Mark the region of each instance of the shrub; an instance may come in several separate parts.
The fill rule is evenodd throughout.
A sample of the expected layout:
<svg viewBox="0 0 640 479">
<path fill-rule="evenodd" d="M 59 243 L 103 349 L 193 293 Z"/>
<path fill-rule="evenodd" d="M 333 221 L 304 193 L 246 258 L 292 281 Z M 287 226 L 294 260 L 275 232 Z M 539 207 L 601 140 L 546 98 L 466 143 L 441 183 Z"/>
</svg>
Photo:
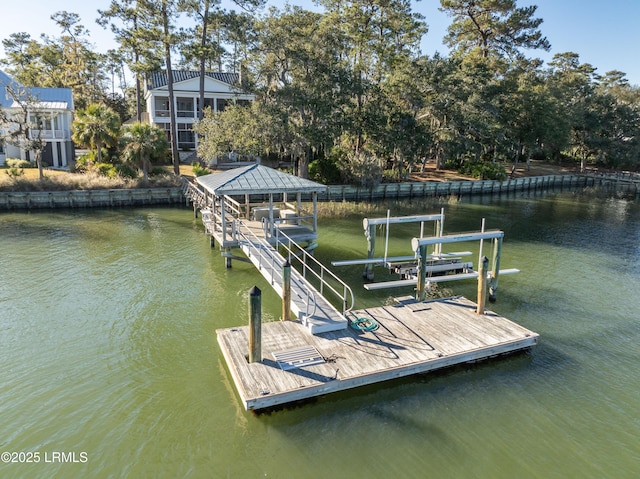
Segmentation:
<svg viewBox="0 0 640 479">
<path fill-rule="evenodd" d="M 138 174 L 137 170 L 126 164 L 120 164 L 115 166 L 115 168 L 118 175 L 119 176 L 123 178 L 133 179 L 137 178 Z"/>
<path fill-rule="evenodd" d="M 453 158 L 449 158 L 445 161 L 444 165 L 444 169 L 449 170 L 457 170 L 462 167 L 462 163 L 459 159 Z"/>
<path fill-rule="evenodd" d="M 196 177 L 206 175 L 210 173 L 210 171 L 208 168 L 204 167 L 197 163 L 192 164 L 192 170 L 194 174 Z"/>
<path fill-rule="evenodd" d="M 7 158 L 5 161 L 6 166 L 10 168 L 34 168 L 37 166 L 35 162 L 31 162 L 27 160 L 12 158 Z"/>
<path fill-rule="evenodd" d="M 89 171 L 94 160 L 94 155 L 90 153 L 86 153 L 77 157 L 75 163 L 73 167 L 73 172 L 82 173 Z"/>
<path fill-rule="evenodd" d="M 499 163 L 478 161 L 466 161 L 460 167 L 458 171 L 462 174 L 470 176 L 474 178 L 492 180 L 503 181 L 507 179 L 507 174 L 503 165 Z"/>
<path fill-rule="evenodd" d="M 109 178 L 114 178 L 118 176 L 118 171 L 115 165 L 105 163 L 94 164 L 95 171 L 97 171 L 100 175 L 105 176 Z"/>
<path fill-rule="evenodd" d="M 338 184 L 341 180 L 340 173 L 335 157 L 323 157 L 312 161 L 309 165 L 309 178 L 315 181 L 325 184 Z"/>
<path fill-rule="evenodd" d="M 20 168 L 21 169 L 14 167 L 10 167 L 9 169 L 5 170 L 5 172 L 9 177 L 13 179 L 17 178 L 22 175 L 24 175 L 24 169 Z"/>
<path fill-rule="evenodd" d="M 400 171 L 396 169 L 388 169 L 383 171 L 383 182 L 386 183 L 396 183 L 402 181 L 402 179 Z"/>
</svg>

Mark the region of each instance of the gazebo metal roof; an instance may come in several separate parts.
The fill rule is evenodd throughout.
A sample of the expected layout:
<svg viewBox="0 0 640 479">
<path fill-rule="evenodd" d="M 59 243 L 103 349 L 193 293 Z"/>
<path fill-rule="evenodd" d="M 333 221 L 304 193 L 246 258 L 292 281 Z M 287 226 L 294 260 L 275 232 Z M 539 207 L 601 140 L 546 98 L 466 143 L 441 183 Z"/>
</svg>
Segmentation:
<svg viewBox="0 0 640 479">
<path fill-rule="evenodd" d="M 259 164 L 255 164 L 222 172 L 197 177 L 196 181 L 211 193 L 217 196 L 222 195 L 292 193 L 322 192 L 326 190 L 326 186 L 312 181 L 285 173 Z"/>
</svg>

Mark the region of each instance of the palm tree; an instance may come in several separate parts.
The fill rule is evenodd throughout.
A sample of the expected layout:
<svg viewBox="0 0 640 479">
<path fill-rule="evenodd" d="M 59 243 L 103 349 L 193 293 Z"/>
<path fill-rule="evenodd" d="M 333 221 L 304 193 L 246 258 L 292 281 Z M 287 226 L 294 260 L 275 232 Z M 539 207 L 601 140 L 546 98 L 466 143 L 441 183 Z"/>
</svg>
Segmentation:
<svg viewBox="0 0 640 479">
<path fill-rule="evenodd" d="M 77 112 L 77 116 L 72 125 L 72 137 L 73 141 L 81 145 L 86 146 L 97 151 L 97 162 L 102 164 L 102 148 L 113 146 L 117 143 L 120 129 L 120 119 L 117 113 L 104 105 L 95 103 L 90 105 L 85 109 Z"/>
<path fill-rule="evenodd" d="M 168 145 L 165 131 L 157 126 L 153 126 L 146 123 L 137 122 L 125 126 L 121 140 L 122 144 L 122 157 L 125 162 L 131 163 L 142 169 L 145 185 L 148 181 L 148 172 L 151 159 L 158 158 L 167 153 Z"/>
</svg>

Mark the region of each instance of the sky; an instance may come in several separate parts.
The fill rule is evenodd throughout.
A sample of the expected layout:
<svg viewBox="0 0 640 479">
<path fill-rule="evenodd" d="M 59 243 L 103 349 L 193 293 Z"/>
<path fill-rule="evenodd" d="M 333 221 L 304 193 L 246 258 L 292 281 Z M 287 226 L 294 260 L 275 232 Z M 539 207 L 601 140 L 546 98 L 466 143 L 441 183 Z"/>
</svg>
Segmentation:
<svg viewBox="0 0 640 479">
<path fill-rule="evenodd" d="M 640 86 L 640 0 L 518 0 L 518 6 L 538 5 L 536 16 L 544 20 L 540 28 L 551 44 L 551 52 L 529 51 L 528 56 L 550 61 L 556 53 L 570 52 L 579 53 L 581 63 L 588 63 L 597 68 L 596 73 L 603 74 L 612 70 L 625 72 L 630 83 Z M 111 37 L 111 32 L 96 24 L 97 10 L 107 8 L 111 0 L 30 0 L 28 11 L 20 1 L 5 2 L 1 10 L 2 26 L 0 40 L 13 33 L 26 32 L 36 39 L 43 33 L 56 37 L 61 33 L 50 17 L 53 13 L 63 10 L 79 14 L 83 25 L 91 31 L 90 39 L 97 51 L 104 52 L 116 46 Z M 430 30 L 422 41 L 422 52 L 430 55 L 437 51 L 446 55 L 449 50 L 441 43 L 451 19 L 437 9 L 441 3 L 437 0 L 413 1 L 413 9 L 424 16 Z M 289 0 L 290 4 L 314 8 L 309 0 Z M 286 0 L 268 0 L 268 5 L 281 7 Z M 230 5 L 229 0 L 223 0 L 223 5 Z M 5 55 L 0 44 L 0 57 Z"/>
</svg>

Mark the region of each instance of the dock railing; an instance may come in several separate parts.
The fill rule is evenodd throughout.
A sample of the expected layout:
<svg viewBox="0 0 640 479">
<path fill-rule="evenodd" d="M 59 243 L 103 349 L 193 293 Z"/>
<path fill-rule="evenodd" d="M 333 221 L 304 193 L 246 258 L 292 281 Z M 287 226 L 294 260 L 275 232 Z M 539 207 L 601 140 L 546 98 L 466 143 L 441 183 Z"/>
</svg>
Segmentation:
<svg viewBox="0 0 640 479">
<path fill-rule="evenodd" d="M 201 190 L 194 184 L 190 181 L 183 177 L 182 180 L 182 188 L 184 196 L 200 209 L 208 208 L 208 205 L 205 193 Z"/>
<path fill-rule="evenodd" d="M 276 247 L 281 246 L 287 251 L 289 262 L 292 263 L 294 259 L 299 262 L 302 276 L 309 282 L 308 276 L 314 277 L 319 283 L 319 292 L 321 296 L 325 297 L 325 290 L 331 292 L 335 297 L 341 301 L 342 313 L 344 315 L 353 309 L 355 301 L 354 295 L 352 289 L 343 281 L 314 257 L 305 249 L 280 229 L 276 229 Z M 340 292 L 337 288 L 332 285 L 330 281 L 343 290 Z"/>
<path fill-rule="evenodd" d="M 257 262 L 256 266 L 260 269 L 267 267 L 272 269 L 273 273 L 271 276 L 272 287 L 275 280 L 276 272 L 282 273 L 284 265 L 278 260 L 280 256 L 278 252 L 262 239 L 255 235 L 255 233 L 240 220 L 235 220 L 236 226 L 235 233 L 238 237 L 254 246 L 253 250 L 257 251 Z M 317 304 L 314 290 L 305 286 L 304 291 L 305 316 L 314 316 Z"/>
</svg>

